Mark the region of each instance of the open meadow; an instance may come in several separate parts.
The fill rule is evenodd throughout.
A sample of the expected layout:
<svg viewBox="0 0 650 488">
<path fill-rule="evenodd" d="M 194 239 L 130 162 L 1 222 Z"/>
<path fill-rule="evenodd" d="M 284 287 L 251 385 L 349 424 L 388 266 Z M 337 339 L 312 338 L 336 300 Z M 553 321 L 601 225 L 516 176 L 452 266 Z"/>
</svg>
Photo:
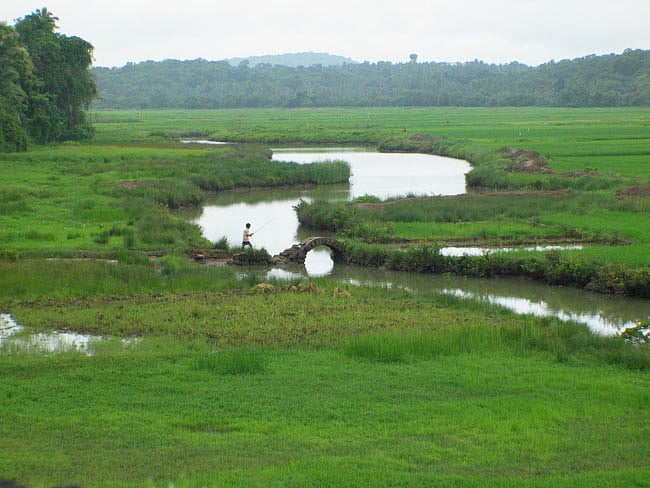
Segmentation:
<svg viewBox="0 0 650 488">
<path fill-rule="evenodd" d="M 305 165 L 270 162 L 271 147 L 283 145 L 364 145 L 389 150 L 439 153 L 469 160 L 468 195 L 320 203 L 298 209 L 303 225 L 333 230 L 351 246 L 350 260 L 364 266 L 381 254 L 384 265 L 406 270 L 490 275 L 506 268 L 549 282 L 635 296 L 650 309 L 650 127 L 649 108 L 601 109 L 374 108 L 370 109 L 282 109 L 191 111 L 101 111 L 91 114 L 97 132 L 93 142 L 34 147 L 25 153 L 0 154 L 0 311 L 0 450 L 0 478 L 27 487 L 417 486 L 650 487 L 649 441 L 650 351 L 643 322 L 620 337 L 598 336 L 576 323 L 511 313 L 502 307 L 426 292 L 344 285 L 329 279 L 264 280 L 264 266 L 243 275 L 235 266 L 205 266 L 188 258 L 198 248 L 230 255 L 236 250 L 208 241 L 188 218 L 201 208 L 207 195 L 239 189 L 325 185 L 349 180 L 350 168 L 342 162 Z M 579 243 L 585 247 L 535 257 L 524 251 L 499 259 L 443 261 L 435 250 L 440 243 L 484 244 Z M 64 333 L 88 336 L 89 347 L 51 350 L 33 338 Z M 212 146 L 182 144 L 179 137 L 242 143 Z M 518 165 L 535 160 L 535 172 Z"/>
</svg>

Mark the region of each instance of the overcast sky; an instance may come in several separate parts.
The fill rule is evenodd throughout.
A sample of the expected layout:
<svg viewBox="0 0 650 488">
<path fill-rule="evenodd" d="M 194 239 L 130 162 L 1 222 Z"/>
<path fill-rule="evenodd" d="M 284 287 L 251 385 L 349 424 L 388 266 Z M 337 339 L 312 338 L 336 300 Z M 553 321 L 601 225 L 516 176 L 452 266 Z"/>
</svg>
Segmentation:
<svg viewBox="0 0 650 488">
<path fill-rule="evenodd" d="M 459 62 L 477 59 L 499 64 L 515 61 L 534 66 L 553 60 L 571 59 L 592 54 L 621 53 L 625 48 L 650 49 L 650 0 L 389 0 L 236 0 L 0 0 L 0 20 L 12 26 L 16 20 L 44 6 L 58 18 L 59 32 L 68 36 L 79 36 L 94 45 L 95 66 L 122 66 L 128 62 L 170 59 L 197 59 L 218 60 L 233 57 L 313 51 L 341 55 L 357 61 L 407 62 L 411 53 L 418 53 L 418 61 Z"/>
</svg>

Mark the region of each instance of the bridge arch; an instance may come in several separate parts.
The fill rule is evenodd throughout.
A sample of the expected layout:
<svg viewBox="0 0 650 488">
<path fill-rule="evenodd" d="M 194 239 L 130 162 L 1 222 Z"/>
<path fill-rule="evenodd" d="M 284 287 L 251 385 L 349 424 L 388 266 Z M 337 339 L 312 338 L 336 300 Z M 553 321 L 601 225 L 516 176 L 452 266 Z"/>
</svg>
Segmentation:
<svg viewBox="0 0 650 488">
<path fill-rule="evenodd" d="M 319 246 L 325 246 L 331 249 L 332 253 L 332 258 L 335 262 L 345 260 L 346 250 L 345 245 L 341 242 L 335 239 L 328 237 L 309 237 L 301 242 L 300 244 L 296 244 L 280 253 L 280 256 L 292 262 L 297 262 L 304 263 L 308 252 Z"/>
<path fill-rule="evenodd" d="M 300 260 L 304 262 L 305 259 L 308 252 L 320 246 L 324 246 L 329 247 L 332 251 L 334 261 L 341 260 L 345 257 L 345 245 L 341 242 L 332 238 L 322 237 L 312 237 L 303 241 L 303 245 L 299 253 Z"/>
</svg>

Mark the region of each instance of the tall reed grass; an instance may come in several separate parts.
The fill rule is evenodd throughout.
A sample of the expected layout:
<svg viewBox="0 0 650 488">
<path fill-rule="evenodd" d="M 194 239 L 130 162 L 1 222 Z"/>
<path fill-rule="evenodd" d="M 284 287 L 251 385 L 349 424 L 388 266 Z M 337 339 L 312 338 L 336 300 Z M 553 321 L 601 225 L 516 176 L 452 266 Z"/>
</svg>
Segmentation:
<svg viewBox="0 0 650 488">
<path fill-rule="evenodd" d="M 463 354 L 473 354 L 500 353 L 520 355 L 535 353 L 547 354 L 553 360 L 563 363 L 571 362 L 592 361 L 596 363 L 616 365 L 627 369 L 645 371 L 650 369 L 650 348 L 645 344 L 640 348 L 620 337 L 602 337 L 593 335 L 586 327 L 558 321 L 554 319 L 545 319 L 540 321 L 543 325 L 535 324 L 488 327 L 476 325 L 461 325 L 423 331 L 403 331 L 381 332 L 356 336 L 350 339 L 344 347 L 345 353 L 351 357 L 374 362 L 389 363 L 403 363 L 429 359 L 440 356 L 455 356 Z"/>
</svg>

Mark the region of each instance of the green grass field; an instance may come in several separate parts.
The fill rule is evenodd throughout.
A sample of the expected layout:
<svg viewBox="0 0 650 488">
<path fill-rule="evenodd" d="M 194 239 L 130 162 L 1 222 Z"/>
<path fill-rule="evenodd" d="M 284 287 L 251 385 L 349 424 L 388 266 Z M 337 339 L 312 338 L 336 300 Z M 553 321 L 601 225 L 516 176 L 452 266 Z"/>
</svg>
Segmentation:
<svg viewBox="0 0 650 488">
<path fill-rule="evenodd" d="M 398 486 L 646 486 L 650 468 L 644 454 L 646 423 L 644 409 L 650 398 L 650 353 L 618 340 L 594 337 L 585 328 L 548 319 L 515 316 L 496 307 L 432 295 L 359 288 L 350 289 L 345 296 L 333 292 L 335 284 L 322 280 L 298 293 L 278 284 L 275 291 L 228 290 L 229 276 L 212 277 L 223 284 L 223 291 L 170 292 L 132 295 L 113 278 L 102 293 L 92 289 L 92 280 L 77 285 L 76 296 L 61 297 L 58 287 L 40 288 L 40 298 L 8 302 L 16 320 L 37 330 L 66 329 L 114 337 L 140 337 L 140 341 L 125 347 L 115 339 L 95 343 L 91 357 L 75 352 L 41 356 L 9 345 L 0 353 L 0 445 L 0 474 L 34 487 L 70 484 L 81 486 L 262 486 Z M 88 277 L 108 266 L 92 263 L 57 263 L 60 274 L 64 267 L 81 267 Z M 132 276 L 132 290 L 146 288 L 148 263 Z M 181 270 L 167 274 L 171 288 L 178 287 Z"/>
<path fill-rule="evenodd" d="M 382 202 L 359 211 L 364 224 L 382 225 L 400 239 L 492 243 L 550 241 L 570 238 L 591 243 L 572 257 L 644 271 L 650 263 L 650 195 L 617 195 L 623 187 L 650 184 L 650 109 L 392 109 L 358 109 L 95 112 L 96 141 L 33 148 L 25 154 L 0 154 L 0 309 L 26 328 L 17 337 L 60 331 L 92 334 L 91 356 L 80 352 L 47 353 L 12 340 L 0 341 L 0 478 L 27 487 L 198 487 L 249 486 L 650 487 L 647 408 L 650 403 L 650 351 L 648 344 L 592 335 L 585 326 L 513 314 L 497 306 L 423 292 L 343 286 L 325 279 L 260 285 L 265 269 L 241 277 L 234 268 L 198 265 L 187 259 L 187 250 L 210 245 L 186 219 L 208 193 L 242 187 L 323 184 L 347 178 L 345 166 L 301 169 L 268 162 L 269 145 L 378 144 L 387 139 L 407 141 L 417 134 L 448 140 L 452 146 L 517 190 L 452 198 Z M 510 174 L 499 148 L 506 146 L 537 151 L 549 160 L 552 176 Z M 201 148 L 178 143 L 175 137 L 204 137 L 252 144 Z M 596 167 L 598 174 L 580 182 L 558 174 Z M 153 261 L 144 251 L 167 254 Z"/>
</svg>

